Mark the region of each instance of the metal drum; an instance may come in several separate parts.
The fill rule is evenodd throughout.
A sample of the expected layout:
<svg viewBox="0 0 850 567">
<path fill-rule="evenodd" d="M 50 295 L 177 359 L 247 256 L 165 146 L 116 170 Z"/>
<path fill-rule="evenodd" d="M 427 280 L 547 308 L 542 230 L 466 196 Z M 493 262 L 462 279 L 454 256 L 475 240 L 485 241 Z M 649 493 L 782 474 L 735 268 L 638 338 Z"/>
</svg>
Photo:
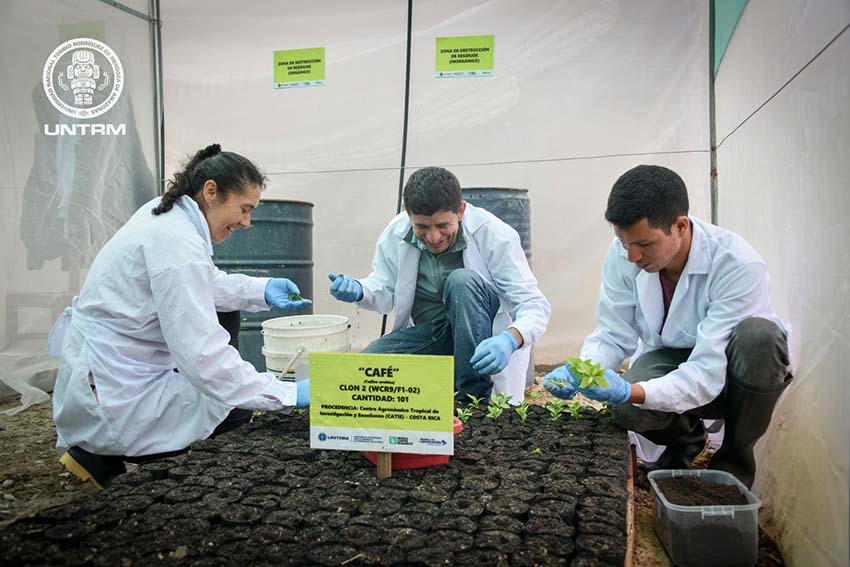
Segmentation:
<svg viewBox="0 0 850 567">
<path fill-rule="evenodd" d="M 252 214 L 250 229 L 237 231 L 221 244 L 214 244 L 214 262 L 222 271 L 260 277 L 286 277 L 297 284 L 304 298 L 312 298 L 313 282 L 312 237 L 312 203 L 295 201 L 264 199 Z M 253 364 L 258 371 L 266 371 L 265 360 L 261 352 L 263 344 L 261 325 L 264 320 L 285 315 L 298 315 L 313 314 L 312 305 L 298 310 L 285 312 L 275 309 L 256 313 L 242 312 L 239 340 L 239 351 L 243 359 Z"/>
<path fill-rule="evenodd" d="M 531 221 L 530 202 L 527 189 L 503 188 L 463 188 L 462 193 L 463 199 L 474 206 L 485 209 L 516 230 L 519 234 L 522 247 L 529 262 L 531 265 Z"/>
<path fill-rule="evenodd" d="M 486 209 L 518 232 L 523 250 L 528 261 L 531 266 L 531 221 L 530 202 L 527 189 L 505 188 L 462 188 L 463 199 L 474 206 Z M 535 377 L 534 368 L 534 354 L 532 349 L 530 356 L 530 363 L 526 379 L 526 386 L 533 386 Z"/>
</svg>

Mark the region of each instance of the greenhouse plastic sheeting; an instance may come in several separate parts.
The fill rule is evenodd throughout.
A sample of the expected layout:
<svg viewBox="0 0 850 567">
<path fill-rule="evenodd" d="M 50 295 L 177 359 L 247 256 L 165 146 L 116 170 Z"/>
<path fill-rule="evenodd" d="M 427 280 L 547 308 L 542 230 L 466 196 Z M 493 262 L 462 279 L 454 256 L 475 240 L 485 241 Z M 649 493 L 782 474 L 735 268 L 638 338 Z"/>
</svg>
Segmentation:
<svg viewBox="0 0 850 567">
<path fill-rule="evenodd" d="M 153 173 L 154 129 L 149 27 L 147 21 L 94 0 L 34 3 L 24 0 L 12 0 L 3 3 L 0 25 L 0 58 L 4 72 L 0 135 L 0 217 L 0 262 L 4 268 L 0 274 L 0 397 L 19 392 L 22 404 L 11 413 L 48 399 L 57 362 L 44 357 L 45 340 L 52 323 L 79 290 L 88 267 L 101 247 L 142 203 L 154 197 L 157 191 Z M 82 119 L 60 113 L 48 99 L 41 79 L 47 59 L 58 46 L 75 37 L 90 37 L 108 44 L 123 65 L 123 90 L 112 107 L 95 119 Z M 82 134 L 78 126 L 93 124 L 125 125 L 121 134 L 93 134 L 91 126 Z M 114 86 L 115 75 L 104 69 L 97 86 Z M 66 69 L 55 69 L 56 80 Z"/>
<path fill-rule="evenodd" d="M 850 4 L 843 0 L 812 2 L 751 0 L 740 20 L 718 73 L 716 87 L 718 139 L 728 136 L 718 149 L 719 224 L 740 233 L 758 249 L 769 265 L 775 309 L 792 324 L 791 352 L 795 365 L 795 379 L 777 406 L 769 433 L 757 444 L 758 472 L 754 488 L 764 502 L 763 518 L 776 536 L 788 566 L 848 565 L 848 554 L 848 463 L 850 455 L 846 434 L 850 429 L 848 366 L 850 362 L 850 262 L 848 247 L 850 199 L 846 184 L 850 176 L 850 82 L 850 31 L 846 31 L 781 91 L 781 87 L 829 44 L 850 22 Z M 777 94 L 745 123 L 741 122 L 779 90 Z"/>
<path fill-rule="evenodd" d="M 554 362 L 576 352 L 593 327 L 602 260 L 614 234 L 602 216 L 610 187 L 620 174 L 639 163 L 657 163 L 676 169 L 689 184 L 693 213 L 709 220 L 708 93 L 708 7 L 702 2 L 557 1 L 499 2 L 441 0 L 413 3 L 407 174 L 424 165 L 443 165 L 455 173 L 464 187 L 509 187 L 529 189 L 534 271 L 554 310 L 548 330 L 535 352 L 537 362 Z M 352 318 L 352 348 L 361 348 L 380 335 L 380 317 L 332 299 L 322 278 L 328 271 L 362 277 L 369 272 L 376 238 L 396 210 L 403 130 L 407 5 L 397 1 L 346 2 L 339 0 L 281 9 L 279 2 L 212 3 L 193 1 L 163 3 L 167 171 L 172 173 L 184 157 L 214 140 L 255 160 L 270 176 L 266 196 L 314 202 L 315 313 L 340 313 Z M 493 77 L 435 78 L 436 37 L 494 34 L 495 65 Z M 274 50 L 325 47 L 326 79 L 324 87 L 274 89 L 272 71 Z"/>
</svg>

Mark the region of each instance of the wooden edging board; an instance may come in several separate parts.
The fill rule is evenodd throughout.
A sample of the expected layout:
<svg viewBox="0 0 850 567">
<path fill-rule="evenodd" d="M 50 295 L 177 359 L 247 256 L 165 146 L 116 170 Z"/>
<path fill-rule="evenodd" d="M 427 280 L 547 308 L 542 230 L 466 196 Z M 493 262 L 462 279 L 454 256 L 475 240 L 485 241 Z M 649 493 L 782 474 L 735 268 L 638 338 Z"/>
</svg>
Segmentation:
<svg viewBox="0 0 850 567">
<path fill-rule="evenodd" d="M 626 483 L 627 497 L 626 523 L 627 537 L 624 567 L 632 567 L 635 541 L 634 516 L 634 481 L 636 473 L 637 459 L 634 445 L 630 445 L 629 456 L 629 462 L 627 468 L 627 479 Z"/>
</svg>

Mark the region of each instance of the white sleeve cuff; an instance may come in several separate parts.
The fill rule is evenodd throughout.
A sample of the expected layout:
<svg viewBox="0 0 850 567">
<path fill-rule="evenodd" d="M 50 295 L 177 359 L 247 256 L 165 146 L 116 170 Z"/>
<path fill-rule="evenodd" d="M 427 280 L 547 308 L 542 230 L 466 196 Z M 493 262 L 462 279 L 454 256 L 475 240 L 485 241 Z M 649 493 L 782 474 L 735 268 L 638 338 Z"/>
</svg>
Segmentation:
<svg viewBox="0 0 850 567">
<path fill-rule="evenodd" d="M 258 409 L 270 411 L 278 411 L 285 408 L 290 408 L 296 406 L 297 394 L 297 387 L 295 382 L 287 382 L 281 381 L 276 378 L 270 373 L 262 374 L 271 378 L 268 384 L 256 399 L 257 407 L 252 409 Z"/>
<path fill-rule="evenodd" d="M 250 297 L 252 298 L 252 302 L 259 308 L 267 310 L 272 308 L 266 301 L 265 296 L 265 290 L 267 285 L 271 278 L 267 277 L 256 277 L 252 283 L 255 286 L 251 291 Z"/>
</svg>

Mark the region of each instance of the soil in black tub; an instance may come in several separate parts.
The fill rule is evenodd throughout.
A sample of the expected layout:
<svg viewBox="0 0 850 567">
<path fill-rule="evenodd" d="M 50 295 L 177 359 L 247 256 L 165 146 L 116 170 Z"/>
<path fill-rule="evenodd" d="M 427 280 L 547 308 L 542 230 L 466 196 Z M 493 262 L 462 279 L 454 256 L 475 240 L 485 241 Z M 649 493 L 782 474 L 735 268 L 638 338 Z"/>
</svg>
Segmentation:
<svg viewBox="0 0 850 567">
<path fill-rule="evenodd" d="M 674 477 L 657 479 L 656 483 L 660 491 L 670 503 L 683 506 L 724 506 L 747 505 L 748 502 L 746 498 L 735 485 L 725 485 L 706 481 L 696 476 L 688 476 L 686 477 Z"/>
</svg>

